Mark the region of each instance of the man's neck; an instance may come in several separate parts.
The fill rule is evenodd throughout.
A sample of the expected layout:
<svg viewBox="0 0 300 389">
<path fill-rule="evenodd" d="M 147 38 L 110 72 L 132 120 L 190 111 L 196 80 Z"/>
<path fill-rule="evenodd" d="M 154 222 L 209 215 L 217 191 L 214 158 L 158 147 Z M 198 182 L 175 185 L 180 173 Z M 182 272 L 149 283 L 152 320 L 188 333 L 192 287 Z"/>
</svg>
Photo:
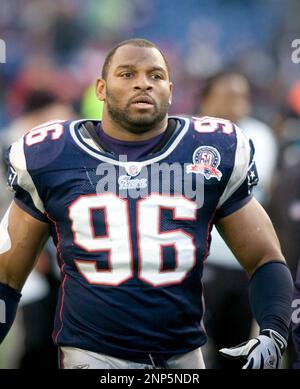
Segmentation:
<svg viewBox="0 0 300 389">
<path fill-rule="evenodd" d="M 150 139 L 155 137 L 161 134 L 166 130 L 168 123 L 168 117 L 167 117 L 155 127 L 146 132 L 140 133 L 134 133 L 118 125 L 118 124 L 111 120 L 112 119 L 104 114 L 102 121 L 102 128 L 105 133 L 111 137 L 119 140 L 128 141 L 141 141 Z"/>
</svg>

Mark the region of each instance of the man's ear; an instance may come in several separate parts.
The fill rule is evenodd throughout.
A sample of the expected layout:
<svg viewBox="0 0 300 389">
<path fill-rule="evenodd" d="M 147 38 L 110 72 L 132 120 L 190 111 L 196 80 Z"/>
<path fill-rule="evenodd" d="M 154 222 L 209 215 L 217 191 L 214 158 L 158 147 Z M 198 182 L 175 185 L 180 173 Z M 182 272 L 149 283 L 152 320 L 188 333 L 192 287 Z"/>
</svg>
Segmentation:
<svg viewBox="0 0 300 389">
<path fill-rule="evenodd" d="M 104 79 L 100 78 L 98 78 L 96 82 L 96 93 L 98 100 L 103 101 L 105 101 L 106 95 L 106 83 Z"/>
<path fill-rule="evenodd" d="M 173 88 L 173 84 L 174 83 L 170 82 L 170 91 L 169 102 L 170 106 L 172 104 L 172 100 Z"/>
</svg>

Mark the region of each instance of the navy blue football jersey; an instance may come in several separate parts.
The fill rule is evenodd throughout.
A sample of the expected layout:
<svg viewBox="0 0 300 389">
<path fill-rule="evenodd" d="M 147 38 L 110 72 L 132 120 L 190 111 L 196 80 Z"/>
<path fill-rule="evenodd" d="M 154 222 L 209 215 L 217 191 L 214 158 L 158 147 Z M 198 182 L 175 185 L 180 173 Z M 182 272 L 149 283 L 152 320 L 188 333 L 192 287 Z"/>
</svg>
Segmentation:
<svg viewBox="0 0 300 389">
<path fill-rule="evenodd" d="M 8 182 L 14 190 L 16 203 L 35 218 L 49 224 L 50 232 L 57 249 L 57 255 L 62 277 L 53 336 L 56 345 L 70 346 L 140 362 L 148 361 L 147 353 L 161 354 L 166 357 L 189 351 L 204 344 L 207 336 L 203 327 L 202 270 L 210 247 L 210 233 L 213 223 L 244 206 L 251 198 L 251 187 L 258 181 L 253 157 L 254 151 L 252 143 L 237 126 L 226 120 L 211 118 L 174 117 L 177 127 L 161 150 L 149 154 L 136 161 L 127 161 L 125 156 L 117 156 L 103 149 L 90 137 L 84 126 L 86 121 L 49 122 L 30 131 L 10 148 L 9 158 L 11 169 Z"/>
</svg>

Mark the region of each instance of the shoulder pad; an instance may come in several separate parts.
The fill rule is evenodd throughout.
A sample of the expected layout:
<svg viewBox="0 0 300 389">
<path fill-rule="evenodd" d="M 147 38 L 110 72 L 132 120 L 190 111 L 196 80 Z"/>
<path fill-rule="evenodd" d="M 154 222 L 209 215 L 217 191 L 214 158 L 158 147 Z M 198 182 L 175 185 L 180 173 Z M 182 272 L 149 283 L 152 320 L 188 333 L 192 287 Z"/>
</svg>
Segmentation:
<svg viewBox="0 0 300 389">
<path fill-rule="evenodd" d="M 26 159 L 27 169 L 31 171 L 34 170 L 45 169 L 45 167 L 50 166 L 61 154 L 65 146 L 66 136 L 68 132 L 68 122 L 64 121 L 51 121 L 42 124 L 34 128 L 24 135 L 22 138 L 24 153 Z"/>
<path fill-rule="evenodd" d="M 236 125 L 229 120 L 224 119 L 215 117 L 204 116 L 202 117 L 192 117 L 193 127 L 193 128 L 196 132 L 205 134 L 214 133 L 220 133 L 226 135 L 230 135 L 235 133 L 236 129 Z"/>
<path fill-rule="evenodd" d="M 31 197 L 34 204 L 39 211 L 43 213 L 44 211 L 44 207 L 36 188 L 31 175 L 28 170 L 27 163 L 24 151 L 24 137 L 18 140 L 20 141 L 14 142 L 9 151 L 8 158 L 8 186 L 12 191 L 16 191 L 20 188 L 28 193 Z"/>
<path fill-rule="evenodd" d="M 237 153 L 242 153 L 246 150 L 247 156 L 252 145 L 252 143 L 242 129 L 235 124 L 229 120 L 224 119 L 215 117 L 204 116 L 199 118 L 197 117 L 192 117 L 192 128 L 198 133 L 202 136 L 206 136 L 206 140 L 221 145 L 224 150 L 228 149 L 232 150 L 236 150 Z"/>
</svg>

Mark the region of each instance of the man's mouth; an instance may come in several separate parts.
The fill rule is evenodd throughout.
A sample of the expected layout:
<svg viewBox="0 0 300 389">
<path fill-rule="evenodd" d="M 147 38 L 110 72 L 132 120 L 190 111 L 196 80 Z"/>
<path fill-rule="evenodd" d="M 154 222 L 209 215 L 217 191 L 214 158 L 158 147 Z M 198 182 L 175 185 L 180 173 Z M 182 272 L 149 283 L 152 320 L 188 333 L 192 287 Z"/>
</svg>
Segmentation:
<svg viewBox="0 0 300 389">
<path fill-rule="evenodd" d="M 131 105 L 133 105 L 140 108 L 147 108 L 152 107 L 154 106 L 154 102 L 152 98 L 147 96 L 139 96 L 141 97 L 137 97 L 131 101 Z"/>
</svg>

